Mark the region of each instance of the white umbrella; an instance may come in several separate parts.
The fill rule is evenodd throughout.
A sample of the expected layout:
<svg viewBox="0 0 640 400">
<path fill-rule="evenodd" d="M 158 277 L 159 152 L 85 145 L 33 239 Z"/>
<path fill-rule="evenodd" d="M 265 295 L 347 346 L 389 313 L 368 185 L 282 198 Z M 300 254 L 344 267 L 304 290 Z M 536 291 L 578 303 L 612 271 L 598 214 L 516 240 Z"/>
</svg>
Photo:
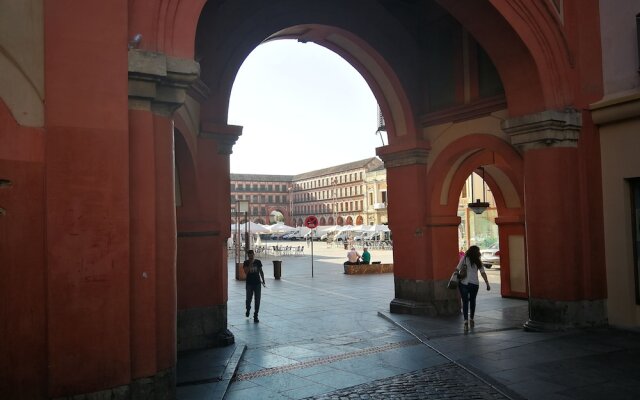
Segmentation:
<svg viewBox="0 0 640 400">
<path fill-rule="evenodd" d="M 268 226 L 267 227 L 271 233 L 280 234 L 293 231 L 297 229 L 296 228 L 289 226 L 286 225 L 282 223 L 279 223 Z M 277 237 L 276 247 L 277 246 L 278 248 L 279 244 L 279 237 Z"/>
<path fill-rule="evenodd" d="M 269 229 L 267 230 L 272 233 L 284 233 L 293 231 L 297 229 L 298 228 L 291 227 L 286 225 L 282 223 L 279 223 L 268 226 L 265 227 Z"/>
<path fill-rule="evenodd" d="M 362 230 L 364 231 L 367 232 L 389 232 L 390 230 L 387 225 L 371 225 Z"/>
<path fill-rule="evenodd" d="M 336 231 L 340 229 L 340 226 L 338 225 L 333 225 L 329 226 L 319 226 L 315 229 L 318 234 L 322 234 Z"/>
<path fill-rule="evenodd" d="M 272 231 L 267 227 L 263 225 L 249 221 L 248 230 L 252 233 L 267 233 Z M 240 231 L 244 231 L 245 227 L 245 223 L 240 225 Z"/>
</svg>

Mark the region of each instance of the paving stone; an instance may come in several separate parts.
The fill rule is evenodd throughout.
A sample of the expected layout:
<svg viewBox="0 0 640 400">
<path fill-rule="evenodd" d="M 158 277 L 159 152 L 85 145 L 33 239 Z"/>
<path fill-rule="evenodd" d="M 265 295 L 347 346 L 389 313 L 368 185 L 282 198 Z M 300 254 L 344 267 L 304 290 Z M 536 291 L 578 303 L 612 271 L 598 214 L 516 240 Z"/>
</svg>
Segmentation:
<svg viewBox="0 0 640 400">
<path fill-rule="evenodd" d="M 307 400 L 380 399 L 468 399 L 488 400 L 509 399 L 507 397 L 488 384 L 469 373 L 454 363 L 448 363 L 439 366 L 427 368 L 421 370 L 338 390 L 318 396 L 308 397 Z"/>
</svg>

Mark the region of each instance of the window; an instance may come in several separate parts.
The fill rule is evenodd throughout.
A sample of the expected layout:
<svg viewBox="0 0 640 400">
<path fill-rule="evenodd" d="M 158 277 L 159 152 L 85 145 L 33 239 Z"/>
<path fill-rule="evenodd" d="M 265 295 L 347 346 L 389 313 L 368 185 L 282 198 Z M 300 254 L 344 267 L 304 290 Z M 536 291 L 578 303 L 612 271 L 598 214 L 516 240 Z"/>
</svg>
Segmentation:
<svg viewBox="0 0 640 400">
<path fill-rule="evenodd" d="M 631 196 L 631 221 L 634 264 L 634 273 L 636 300 L 636 304 L 640 304 L 640 259 L 639 255 L 640 249 L 640 178 L 629 179 Z"/>
<path fill-rule="evenodd" d="M 386 204 L 387 202 L 387 193 L 386 191 L 382 191 L 381 194 L 382 199 L 382 203 Z"/>
<path fill-rule="evenodd" d="M 373 194 L 371 191 L 369 194 L 369 205 L 372 206 L 373 204 Z"/>
</svg>

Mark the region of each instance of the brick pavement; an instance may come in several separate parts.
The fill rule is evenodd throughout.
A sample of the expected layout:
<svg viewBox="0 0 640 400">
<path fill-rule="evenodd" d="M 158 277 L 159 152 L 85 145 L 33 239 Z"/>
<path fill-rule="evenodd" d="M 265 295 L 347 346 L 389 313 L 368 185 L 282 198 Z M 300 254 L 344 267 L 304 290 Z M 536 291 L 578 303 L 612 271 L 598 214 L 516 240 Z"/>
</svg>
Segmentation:
<svg viewBox="0 0 640 400">
<path fill-rule="evenodd" d="M 448 363 L 443 365 L 436 366 L 409 373 L 403 374 L 388 378 L 339 390 L 318 396 L 306 398 L 307 400 L 378 399 L 469 399 L 488 400 L 509 399 L 493 387 L 479 379 L 454 363 Z"/>
</svg>

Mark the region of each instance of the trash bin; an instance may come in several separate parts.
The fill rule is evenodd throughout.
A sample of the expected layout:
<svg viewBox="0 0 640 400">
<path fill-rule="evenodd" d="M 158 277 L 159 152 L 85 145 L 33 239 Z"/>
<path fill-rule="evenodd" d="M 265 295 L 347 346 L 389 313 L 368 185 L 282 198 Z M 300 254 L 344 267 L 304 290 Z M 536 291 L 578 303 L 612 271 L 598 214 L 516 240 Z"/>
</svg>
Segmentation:
<svg viewBox="0 0 640 400">
<path fill-rule="evenodd" d="M 242 281 L 246 280 L 246 274 L 243 267 L 243 263 L 236 263 L 236 280 L 240 280 Z"/>
<path fill-rule="evenodd" d="M 343 244 L 344 245 L 344 249 L 347 250 L 348 248 L 348 244 L 345 240 Z"/>
<path fill-rule="evenodd" d="M 280 279 L 281 276 L 282 262 L 281 260 L 273 260 L 274 278 L 276 279 Z"/>
</svg>

